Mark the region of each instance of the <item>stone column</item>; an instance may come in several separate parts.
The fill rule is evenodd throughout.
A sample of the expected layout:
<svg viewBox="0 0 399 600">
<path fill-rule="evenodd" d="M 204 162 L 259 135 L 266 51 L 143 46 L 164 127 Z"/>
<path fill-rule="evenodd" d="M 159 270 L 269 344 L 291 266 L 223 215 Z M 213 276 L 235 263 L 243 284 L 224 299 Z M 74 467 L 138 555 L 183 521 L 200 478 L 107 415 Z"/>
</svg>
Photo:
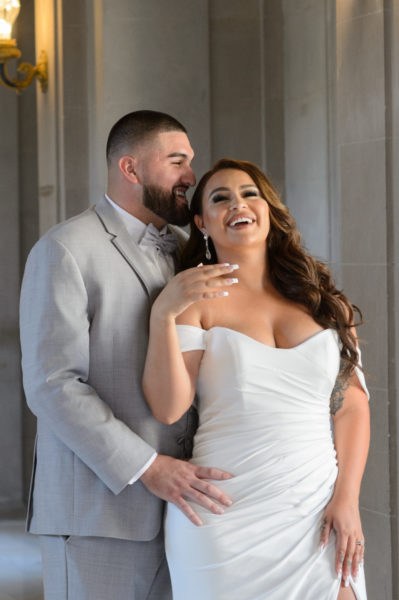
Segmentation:
<svg viewBox="0 0 399 600">
<path fill-rule="evenodd" d="M 328 35 L 328 4 L 317 0 L 298 0 L 294 3 L 287 0 L 283 2 L 284 32 L 284 136 L 285 158 L 285 196 L 286 202 L 297 222 L 298 229 L 302 233 L 305 245 L 311 253 L 329 262 L 336 261 L 332 248 L 330 231 L 333 225 L 331 220 L 334 215 L 332 200 L 329 193 L 329 142 L 329 107 L 328 97 L 329 74 Z"/>
<path fill-rule="evenodd" d="M 180 120 L 186 128 L 196 154 L 193 166 L 199 176 L 210 164 L 210 130 L 208 2 L 204 0 L 170 0 L 166 3 L 155 0 L 104 0 L 100 3 L 90 0 L 88 6 L 89 39 L 90 43 L 88 76 L 89 86 L 89 148 L 91 201 L 95 201 L 105 188 L 106 180 L 105 145 L 110 128 L 123 114 L 140 109 L 151 109 L 168 113 Z"/>
<path fill-rule="evenodd" d="M 359 337 L 366 339 L 363 350 L 371 397 L 372 432 L 370 453 L 361 496 L 361 507 L 367 547 L 367 580 L 370 597 L 385 600 L 398 597 L 392 586 L 396 586 L 397 566 L 390 556 L 397 556 L 396 520 L 397 510 L 397 475 L 392 468 L 392 460 L 396 465 L 396 457 L 393 451 L 397 441 L 396 417 L 397 395 L 395 391 L 395 368 L 398 300 L 395 273 L 398 255 L 394 256 L 395 244 L 393 237 L 398 208 L 393 200 L 395 195 L 392 138 L 393 97 L 392 78 L 393 51 L 392 18 L 393 2 L 389 11 L 383 0 L 355 1 L 338 0 L 336 4 L 337 72 L 338 107 L 337 116 L 338 162 L 340 175 L 341 249 L 341 266 L 343 287 L 350 299 L 362 308 L 365 324 L 358 329 Z"/>
<path fill-rule="evenodd" d="M 22 416 L 18 322 L 18 304 L 20 269 L 19 200 L 19 167 L 18 138 L 19 134 L 18 111 L 18 98 L 14 90 L 0 86 L 0 193 L 1 197 L 0 208 L 0 377 L 0 401 L 1 405 L 0 434 L 0 505 L 1 510 L 22 503 Z M 10 64 L 10 71 L 14 70 L 14 65 Z"/>
<path fill-rule="evenodd" d="M 399 2 L 395 0 L 385 0 L 384 5 L 385 63 L 386 136 L 386 173 L 387 205 L 387 241 L 388 281 L 388 373 L 389 387 L 388 391 L 389 411 L 390 477 L 390 498 L 392 557 L 392 598 L 399 598 L 399 439 L 399 367 L 398 363 L 399 343 L 399 189 L 399 24 Z"/>
</svg>

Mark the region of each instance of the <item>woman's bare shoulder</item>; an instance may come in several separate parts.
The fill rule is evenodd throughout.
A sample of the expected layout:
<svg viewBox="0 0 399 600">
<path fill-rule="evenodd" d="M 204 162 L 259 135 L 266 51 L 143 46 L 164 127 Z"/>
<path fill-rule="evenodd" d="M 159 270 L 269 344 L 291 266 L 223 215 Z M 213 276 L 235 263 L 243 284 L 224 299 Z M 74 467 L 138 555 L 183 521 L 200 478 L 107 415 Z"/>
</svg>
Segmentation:
<svg viewBox="0 0 399 600">
<path fill-rule="evenodd" d="M 197 327 L 202 327 L 201 315 L 201 311 L 199 307 L 199 303 L 197 302 L 191 305 L 180 314 L 176 318 L 176 324 L 183 325 L 189 325 Z"/>
<path fill-rule="evenodd" d="M 190 325 L 205 329 L 209 329 L 217 317 L 220 311 L 220 304 L 222 304 L 224 299 L 216 298 L 212 299 L 206 299 L 195 302 L 192 304 L 176 318 L 176 323 Z"/>
</svg>

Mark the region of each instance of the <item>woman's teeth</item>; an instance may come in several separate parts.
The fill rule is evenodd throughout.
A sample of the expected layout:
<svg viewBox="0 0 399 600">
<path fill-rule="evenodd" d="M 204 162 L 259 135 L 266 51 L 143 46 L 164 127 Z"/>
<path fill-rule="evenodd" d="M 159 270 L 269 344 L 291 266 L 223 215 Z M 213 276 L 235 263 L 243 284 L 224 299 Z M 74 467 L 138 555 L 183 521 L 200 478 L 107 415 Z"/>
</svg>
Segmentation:
<svg viewBox="0 0 399 600">
<path fill-rule="evenodd" d="M 239 224 L 250 224 L 254 222 L 254 219 L 252 219 L 245 217 L 241 217 L 231 221 L 229 224 L 230 227 L 233 227 Z"/>
</svg>

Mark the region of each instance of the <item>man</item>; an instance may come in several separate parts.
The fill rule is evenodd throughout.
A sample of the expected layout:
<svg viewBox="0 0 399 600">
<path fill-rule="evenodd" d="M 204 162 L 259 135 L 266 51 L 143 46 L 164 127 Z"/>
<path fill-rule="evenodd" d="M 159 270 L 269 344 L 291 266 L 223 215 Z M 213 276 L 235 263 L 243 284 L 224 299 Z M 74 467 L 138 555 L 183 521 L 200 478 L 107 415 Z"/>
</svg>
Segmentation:
<svg viewBox="0 0 399 600">
<path fill-rule="evenodd" d="M 195 414 L 192 409 L 172 427 L 155 422 L 141 392 L 141 379 L 146 351 L 151 303 L 173 273 L 177 243 L 184 243 L 184 233 L 166 224 L 185 225 L 188 220 L 186 190 L 196 182 L 190 164 L 194 154 L 183 126 L 170 116 L 152 111 L 138 111 L 125 116 L 112 127 L 107 144 L 108 180 L 107 194 L 96 206 L 48 231 L 32 250 L 27 262 L 21 294 L 21 337 L 24 384 L 28 404 L 38 419 L 36 455 L 28 517 L 28 530 L 41 536 L 46 600 L 72 599 L 77 600 L 165 600 L 172 597 L 163 548 L 162 521 L 163 499 L 175 502 L 192 521 L 196 516 L 185 499 L 194 499 L 216 513 L 230 500 L 215 486 L 202 483 L 202 478 L 223 479 L 229 476 L 220 470 L 196 467 L 186 462 L 195 425 Z"/>
</svg>

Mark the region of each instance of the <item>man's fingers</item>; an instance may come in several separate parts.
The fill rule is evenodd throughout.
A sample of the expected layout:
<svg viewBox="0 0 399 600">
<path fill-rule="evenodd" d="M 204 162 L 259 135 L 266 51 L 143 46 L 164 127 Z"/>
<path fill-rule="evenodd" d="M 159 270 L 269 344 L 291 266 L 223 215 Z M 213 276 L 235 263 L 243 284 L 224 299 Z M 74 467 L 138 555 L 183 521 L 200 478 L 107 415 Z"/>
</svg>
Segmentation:
<svg viewBox="0 0 399 600">
<path fill-rule="evenodd" d="M 195 469 L 195 473 L 198 478 L 203 479 L 225 480 L 230 479 L 234 477 L 234 475 L 218 468 L 210 467 L 197 466 Z"/>
<path fill-rule="evenodd" d="M 215 468 L 195 466 L 187 462 L 172 458 L 167 456 L 159 455 L 154 462 L 142 476 L 142 480 L 147 489 L 162 499 L 172 503 L 183 512 L 192 523 L 198 526 L 202 525 L 202 520 L 186 500 L 191 500 L 216 514 L 220 514 L 224 511 L 221 505 L 229 506 L 233 503 L 230 498 L 214 485 L 203 479 L 227 480 L 234 476 L 225 471 Z"/>
<path fill-rule="evenodd" d="M 178 507 L 193 524 L 200 527 L 203 523 L 201 519 L 188 503 L 184 499 L 184 498 L 180 496 L 172 502 L 176 505 L 177 509 Z"/>
<path fill-rule="evenodd" d="M 201 492 L 201 495 L 206 497 L 213 498 L 223 505 L 227 506 L 231 506 L 232 500 L 228 495 L 224 493 L 216 486 L 208 482 L 201 479 L 196 479 L 198 480 L 192 483 L 192 487 Z M 211 501 L 212 505 L 215 503 Z"/>
<path fill-rule="evenodd" d="M 186 494 L 187 498 L 195 502 L 204 508 L 215 514 L 219 514 L 220 515 L 224 513 L 223 507 L 211 500 L 211 498 L 205 494 L 200 492 L 193 488 Z"/>
<path fill-rule="evenodd" d="M 194 502 L 213 513 L 221 516 L 224 512 L 223 507 L 211 500 L 209 496 L 197 490 L 193 487 L 185 492 L 184 497 L 180 496 L 174 499 L 173 502 L 190 520 L 194 524 L 200 527 L 203 523 L 199 516 L 185 499 L 186 498 Z M 230 499 L 227 505 L 231 505 Z"/>
</svg>

